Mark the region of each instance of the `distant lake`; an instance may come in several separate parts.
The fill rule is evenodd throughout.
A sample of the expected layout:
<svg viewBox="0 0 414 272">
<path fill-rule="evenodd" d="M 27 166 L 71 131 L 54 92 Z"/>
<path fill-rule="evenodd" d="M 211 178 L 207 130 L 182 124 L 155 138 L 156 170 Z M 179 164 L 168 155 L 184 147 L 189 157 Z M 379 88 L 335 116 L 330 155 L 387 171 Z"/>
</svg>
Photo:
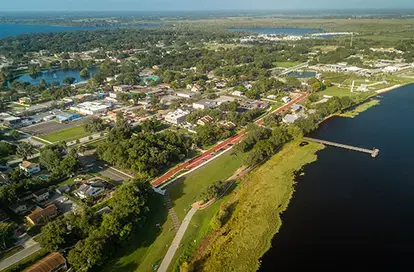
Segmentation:
<svg viewBox="0 0 414 272">
<path fill-rule="evenodd" d="M 17 78 L 16 80 L 22 82 L 29 82 L 33 85 L 39 84 L 42 79 L 49 83 L 58 82 L 61 84 L 63 80 L 67 77 L 72 77 L 76 79 L 76 82 L 79 82 L 87 80 L 95 73 L 99 70 L 98 68 L 94 67 L 90 68 L 88 68 L 90 73 L 90 77 L 82 78 L 80 75 L 80 71 L 83 69 L 60 69 L 44 71 L 43 70 L 39 76 L 33 77 L 29 74 L 25 74 Z"/>
<path fill-rule="evenodd" d="M 264 34 L 285 35 L 302 35 L 316 33 L 321 33 L 325 32 L 321 29 L 305 28 L 227 28 L 226 30 L 241 32 L 248 32 Z"/>
<path fill-rule="evenodd" d="M 94 30 L 110 28 L 118 28 L 113 26 L 105 27 L 96 27 L 66 26 L 41 25 L 17 24 L 0 24 L 0 39 L 8 37 L 16 36 L 22 34 L 46 33 L 57 32 L 70 32 L 82 30 Z M 160 26 L 160 24 L 147 24 L 143 25 L 137 25 L 133 27 L 145 29 L 156 28 Z"/>
</svg>

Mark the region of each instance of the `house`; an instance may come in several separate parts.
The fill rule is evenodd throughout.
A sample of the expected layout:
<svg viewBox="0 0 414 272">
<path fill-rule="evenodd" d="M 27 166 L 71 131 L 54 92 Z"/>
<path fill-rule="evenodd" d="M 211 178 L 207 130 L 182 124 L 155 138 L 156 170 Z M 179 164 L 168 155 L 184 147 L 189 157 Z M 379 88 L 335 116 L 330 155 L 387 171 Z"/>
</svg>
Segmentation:
<svg viewBox="0 0 414 272">
<path fill-rule="evenodd" d="M 220 121 L 218 124 L 222 127 L 229 129 L 232 129 L 236 128 L 236 124 L 235 124 L 232 122 L 223 120 L 224 121 Z"/>
<path fill-rule="evenodd" d="M 190 112 L 180 109 L 178 109 L 174 111 L 169 113 L 164 117 L 165 121 L 171 123 L 175 125 L 178 125 L 186 122 L 186 117 Z"/>
<path fill-rule="evenodd" d="M 65 193 L 69 193 L 70 191 L 70 187 L 68 185 L 65 185 L 61 186 L 55 189 L 57 190 L 55 190 L 58 194 L 63 195 Z"/>
<path fill-rule="evenodd" d="M 197 97 L 201 95 L 202 94 L 198 92 L 182 91 L 177 91 L 176 94 L 179 98 L 180 97 L 188 99 L 191 99 Z"/>
<path fill-rule="evenodd" d="M 57 207 L 53 204 L 52 204 L 43 209 L 44 208 L 37 207 L 33 212 L 26 216 L 27 221 L 31 224 L 36 226 L 45 223 L 50 219 L 56 216 L 57 216 L 58 212 Z"/>
<path fill-rule="evenodd" d="M 209 109 L 216 108 L 217 106 L 217 102 L 212 100 L 203 99 L 203 100 L 198 101 L 193 103 L 193 108 L 196 109 Z"/>
<path fill-rule="evenodd" d="M 121 85 L 117 86 L 113 86 L 113 91 L 116 92 L 126 92 L 132 89 L 133 87 L 129 85 Z"/>
<path fill-rule="evenodd" d="M 244 95 L 244 92 L 240 91 L 233 91 L 231 94 L 231 95 L 241 97 Z"/>
<path fill-rule="evenodd" d="M 197 121 L 197 124 L 201 126 L 204 126 L 208 124 L 211 124 L 214 120 L 211 116 L 207 115 L 208 116 L 205 116 L 201 118 Z"/>
<path fill-rule="evenodd" d="M 29 175 L 31 175 L 37 173 L 41 171 L 40 166 L 38 163 L 32 163 L 29 161 L 23 161 L 23 162 L 19 164 L 19 168 Z"/>
<path fill-rule="evenodd" d="M 73 120 L 81 118 L 80 114 L 76 113 L 68 112 L 59 111 L 57 112 L 56 113 L 56 117 L 60 122 L 69 121 L 73 121 Z"/>
<path fill-rule="evenodd" d="M 291 124 L 295 122 L 298 118 L 299 120 L 299 116 L 295 114 L 288 114 L 286 115 L 282 118 L 282 121 L 287 124 Z"/>
<path fill-rule="evenodd" d="M 109 207 L 107 206 L 101 209 L 96 212 L 97 215 L 101 215 L 106 214 L 112 212 L 112 209 Z"/>
<path fill-rule="evenodd" d="M 6 113 L 0 113 L 0 122 L 7 126 L 11 127 L 13 127 L 11 128 L 20 126 L 21 122 L 21 118 L 20 117 L 16 117 Z"/>
<path fill-rule="evenodd" d="M 100 194 L 105 191 L 105 186 L 102 182 L 96 181 L 90 181 L 90 182 L 83 184 L 74 192 L 75 195 L 81 199 L 85 199 L 89 197 L 94 197 Z"/>
<path fill-rule="evenodd" d="M 291 101 L 291 98 L 289 96 L 285 96 L 284 98 L 283 96 L 281 100 L 285 103 L 287 103 Z"/>
<path fill-rule="evenodd" d="M 20 202 L 13 204 L 8 207 L 14 212 L 14 213 L 19 214 L 25 213 L 28 209 L 27 205 L 23 202 Z"/>
<path fill-rule="evenodd" d="M 269 99 L 273 99 L 273 100 L 277 98 L 277 96 L 275 95 L 268 95 L 267 98 Z"/>
<path fill-rule="evenodd" d="M 49 198 L 50 194 L 47 188 L 43 188 L 45 189 L 42 189 L 32 194 L 32 196 L 35 200 L 37 202 L 41 202 L 47 200 Z"/>
<path fill-rule="evenodd" d="M 32 102 L 32 99 L 29 97 L 23 97 L 19 98 L 19 103 L 24 104 L 28 104 Z"/>
<path fill-rule="evenodd" d="M 290 107 L 292 112 L 296 112 L 300 111 L 301 107 L 300 105 L 296 104 L 295 104 Z"/>
<path fill-rule="evenodd" d="M 31 266 L 26 270 L 24 271 L 29 272 L 60 272 L 67 271 L 68 267 L 66 260 L 61 254 L 57 252 L 54 252 L 49 254 L 45 257 L 40 260 L 36 263 Z"/>
</svg>

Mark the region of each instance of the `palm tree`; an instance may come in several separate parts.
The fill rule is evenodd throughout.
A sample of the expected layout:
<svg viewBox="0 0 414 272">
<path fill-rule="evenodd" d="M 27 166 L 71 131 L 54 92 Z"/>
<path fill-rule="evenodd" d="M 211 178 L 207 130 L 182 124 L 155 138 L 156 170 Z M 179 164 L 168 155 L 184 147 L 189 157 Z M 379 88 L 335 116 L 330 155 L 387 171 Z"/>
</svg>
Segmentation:
<svg viewBox="0 0 414 272">
<path fill-rule="evenodd" d="M 35 149 L 30 143 L 24 142 L 22 142 L 17 146 L 16 153 L 19 155 L 24 159 L 22 160 L 27 160 L 28 158 L 29 157 L 35 154 Z"/>
</svg>

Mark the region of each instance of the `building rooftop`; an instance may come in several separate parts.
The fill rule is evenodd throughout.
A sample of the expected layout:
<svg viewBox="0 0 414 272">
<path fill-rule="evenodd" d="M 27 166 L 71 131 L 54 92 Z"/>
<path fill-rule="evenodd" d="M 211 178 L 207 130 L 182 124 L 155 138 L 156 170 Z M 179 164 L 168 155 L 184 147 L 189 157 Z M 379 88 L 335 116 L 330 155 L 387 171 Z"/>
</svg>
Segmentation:
<svg viewBox="0 0 414 272">
<path fill-rule="evenodd" d="M 46 272 L 55 271 L 56 267 L 62 266 L 66 264 L 66 260 L 65 259 L 61 254 L 57 252 L 54 252 L 49 254 L 33 265 L 26 270 L 26 272 Z"/>
<path fill-rule="evenodd" d="M 57 207 L 53 204 L 52 204 L 43 209 L 38 207 L 32 213 L 27 216 L 29 218 L 34 222 L 35 222 L 44 217 L 48 217 L 52 215 L 57 213 Z"/>
<path fill-rule="evenodd" d="M 22 167 L 27 168 L 31 168 L 39 166 L 39 164 L 37 163 L 33 163 L 29 161 L 23 161 L 21 164 Z"/>
</svg>

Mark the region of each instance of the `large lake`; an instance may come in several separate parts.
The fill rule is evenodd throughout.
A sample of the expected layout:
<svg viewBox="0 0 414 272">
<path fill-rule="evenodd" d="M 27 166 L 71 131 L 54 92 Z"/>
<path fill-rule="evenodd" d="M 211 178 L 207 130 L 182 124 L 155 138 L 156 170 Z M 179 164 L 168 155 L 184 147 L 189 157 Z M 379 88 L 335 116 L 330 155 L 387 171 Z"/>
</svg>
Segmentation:
<svg viewBox="0 0 414 272">
<path fill-rule="evenodd" d="M 44 33 L 59 32 L 71 32 L 81 30 L 93 30 L 109 28 L 115 28 L 113 27 L 88 27 L 66 26 L 40 25 L 17 24 L 0 24 L 0 39 L 7 37 L 16 36 L 22 34 Z M 160 26 L 160 24 L 146 24 L 142 25 L 137 25 L 133 27 L 145 29 L 150 28 L 156 28 Z"/>
<path fill-rule="evenodd" d="M 96 72 L 100 69 L 95 67 L 91 68 L 88 68 L 90 73 L 90 77 L 86 77 L 86 78 L 80 76 L 80 71 L 83 69 L 58 69 L 54 70 L 42 71 L 38 76 L 34 77 L 30 75 L 26 74 L 25 74 L 21 76 L 16 79 L 18 81 L 31 83 L 32 85 L 39 84 L 42 79 L 49 83 L 57 82 L 62 83 L 63 80 L 67 77 L 71 77 L 75 78 L 76 82 L 79 82 L 87 80 Z"/>
<path fill-rule="evenodd" d="M 248 32 L 264 34 L 285 35 L 302 35 L 316 33 L 322 33 L 323 31 L 322 29 L 304 28 L 227 28 L 227 30 L 233 31 L 244 32 Z"/>
<path fill-rule="evenodd" d="M 263 257 L 260 271 L 409 271 L 413 270 L 414 236 L 414 124 L 412 120 L 414 114 L 414 85 L 409 85 L 383 95 L 379 106 L 370 109 L 353 119 L 341 118 L 333 118 L 323 123 L 318 131 L 312 136 L 320 138 L 367 148 L 377 147 L 381 151 L 376 159 L 366 154 L 328 147 L 318 153 L 318 160 L 304 168 L 305 175 L 298 178 L 296 191 L 287 211 L 282 216 L 283 226 L 272 242 L 272 247 Z"/>
</svg>

